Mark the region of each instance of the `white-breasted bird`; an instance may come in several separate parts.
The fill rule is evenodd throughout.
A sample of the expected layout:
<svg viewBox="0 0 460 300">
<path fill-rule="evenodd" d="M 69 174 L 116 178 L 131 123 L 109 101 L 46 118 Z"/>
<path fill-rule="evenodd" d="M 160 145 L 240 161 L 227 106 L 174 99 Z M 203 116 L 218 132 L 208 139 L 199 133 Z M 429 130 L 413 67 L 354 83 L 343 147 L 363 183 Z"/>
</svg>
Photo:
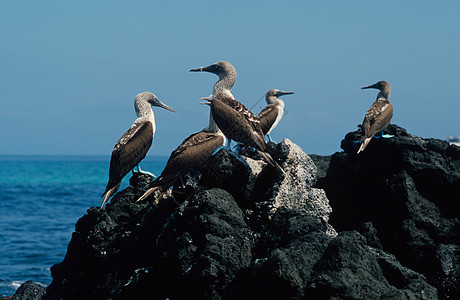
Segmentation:
<svg viewBox="0 0 460 300">
<path fill-rule="evenodd" d="M 209 101 L 210 103 L 212 116 L 217 125 L 222 131 L 228 139 L 231 139 L 245 146 L 250 146 L 256 149 L 266 162 L 280 170 L 284 175 L 284 171 L 272 157 L 272 155 L 277 155 L 276 151 L 269 146 L 266 142 L 260 126 L 260 122 L 258 118 L 242 104 L 238 101 L 228 96 L 218 94 Z"/>
<path fill-rule="evenodd" d="M 150 196 L 153 193 L 158 190 L 162 190 L 163 191 L 174 185 L 174 184 L 178 179 L 192 168 L 197 167 L 204 163 L 207 158 L 219 147 L 225 145 L 226 141 L 225 136 L 215 123 L 211 113 L 210 112 L 209 124 L 201 131 L 193 134 L 188 137 L 171 153 L 166 165 L 160 176 L 153 182 L 153 186 L 146 191 L 136 202 L 142 201 Z"/>
<path fill-rule="evenodd" d="M 258 116 L 263 134 L 267 136 L 269 141 L 272 141 L 270 134 L 273 129 L 277 126 L 281 119 L 284 113 L 284 108 L 285 104 L 283 100 L 279 99 L 279 97 L 285 95 L 294 94 L 294 92 L 283 91 L 276 89 L 272 89 L 267 92 L 265 99 L 266 99 L 267 105 L 259 114 Z"/>
<path fill-rule="evenodd" d="M 102 207 L 118 189 L 124 176 L 135 167 L 144 159 L 148 151 L 151 146 L 156 129 L 155 118 L 151 106 L 157 106 L 168 110 L 174 112 L 174 110 L 160 101 L 152 92 L 144 92 L 137 95 L 134 101 L 134 105 L 137 118 L 131 126 L 121 137 L 115 145 L 112 152 L 109 170 L 109 180 L 105 191 L 102 196 L 104 198 L 101 206 Z"/>
<path fill-rule="evenodd" d="M 372 105 L 367 112 L 361 126 L 363 132 L 363 136 L 361 139 L 362 143 L 357 153 L 362 152 L 367 146 L 371 140 L 376 134 L 381 133 L 383 137 L 392 137 L 390 136 L 383 136 L 383 132 L 388 126 L 393 115 L 393 107 L 389 100 L 391 89 L 390 85 L 385 81 L 380 81 L 372 85 L 361 88 L 366 89 L 372 88 L 380 90 L 375 101 Z"/>
<path fill-rule="evenodd" d="M 218 94 L 224 95 L 235 99 L 231 91 L 231 90 L 234 85 L 236 81 L 237 75 L 236 70 L 233 65 L 226 61 L 221 61 L 214 64 L 205 67 L 195 68 L 188 71 L 193 72 L 209 72 L 215 74 L 219 77 L 219 80 L 214 84 L 212 94 L 207 98 L 211 98 Z"/>
</svg>

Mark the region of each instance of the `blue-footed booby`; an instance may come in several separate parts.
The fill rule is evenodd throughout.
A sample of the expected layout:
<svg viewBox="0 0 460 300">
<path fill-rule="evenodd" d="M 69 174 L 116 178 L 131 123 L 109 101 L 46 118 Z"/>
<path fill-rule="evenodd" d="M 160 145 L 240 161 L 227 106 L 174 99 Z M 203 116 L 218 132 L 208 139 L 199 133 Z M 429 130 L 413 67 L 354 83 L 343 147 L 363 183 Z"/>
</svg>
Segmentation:
<svg viewBox="0 0 460 300">
<path fill-rule="evenodd" d="M 260 124 L 263 134 L 267 136 L 269 141 L 273 141 L 270 136 L 270 132 L 277 126 L 283 115 L 284 111 L 284 101 L 278 98 L 283 95 L 295 94 L 292 92 L 282 91 L 277 89 L 272 89 L 267 92 L 265 99 L 266 99 L 267 105 L 259 114 L 258 117 L 260 121 Z"/>
<path fill-rule="evenodd" d="M 109 180 L 105 191 L 102 196 L 104 199 L 101 206 L 102 207 L 118 189 L 124 176 L 144 159 L 152 143 L 156 128 L 154 114 L 151 106 L 157 106 L 168 110 L 174 112 L 174 110 L 163 103 L 153 94 L 149 92 L 144 92 L 137 95 L 134 101 L 134 105 L 137 118 L 131 126 L 121 137 L 115 145 L 112 152 L 111 157 L 109 171 Z"/>
<path fill-rule="evenodd" d="M 234 99 L 234 97 L 231 92 L 231 90 L 234 85 L 236 81 L 237 75 L 236 70 L 233 65 L 226 61 L 221 61 L 214 64 L 205 67 L 195 68 L 188 71 L 193 72 L 202 72 L 200 71 L 209 72 L 215 74 L 219 77 L 219 80 L 214 84 L 213 89 L 212 95 L 208 97 L 212 97 L 218 95 L 216 94 L 221 94 Z"/>
<path fill-rule="evenodd" d="M 201 165 L 218 148 L 226 144 L 226 140 L 225 136 L 217 126 L 210 112 L 209 124 L 202 131 L 192 134 L 183 141 L 171 154 L 164 169 L 159 177 L 153 182 L 153 186 L 144 193 L 136 202 L 142 201 L 154 192 L 161 189 L 164 190 L 172 186 L 175 182 L 178 179 L 190 169 Z M 205 102 L 202 104 L 210 104 L 209 102 Z"/>
<path fill-rule="evenodd" d="M 211 110 L 212 116 L 217 125 L 222 131 L 228 139 L 231 139 L 246 146 L 250 146 L 256 149 L 261 156 L 271 165 L 278 168 L 284 175 L 284 171 L 271 156 L 271 154 L 277 155 L 275 150 L 270 147 L 266 142 L 260 126 L 260 122 L 258 118 L 242 104 L 236 100 L 228 96 L 218 94 L 210 100 Z"/>
<path fill-rule="evenodd" d="M 383 137 L 383 132 L 388 126 L 392 117 L 393 113 L 393 107 L 389 100 L 391 89 L 389 84 L 385 81 L 380 81 L 372 85 L 361 88 L 366 89 L 372 88 L 380 90 L 375 101 L 372 105 L 366 114 L 361 127 L 363 131 L 362 143 L 357 153 L 359 153 L 363 151 L 371 140 L 373 136 L 381 132 Z"/>
</svg>

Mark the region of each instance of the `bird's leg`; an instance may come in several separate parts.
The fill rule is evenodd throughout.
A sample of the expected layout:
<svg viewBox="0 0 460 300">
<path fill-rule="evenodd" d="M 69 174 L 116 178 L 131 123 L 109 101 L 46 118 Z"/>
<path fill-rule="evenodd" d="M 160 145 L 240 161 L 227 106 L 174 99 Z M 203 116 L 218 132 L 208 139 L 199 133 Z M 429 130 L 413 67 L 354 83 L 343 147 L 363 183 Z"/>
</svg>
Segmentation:
<svg viewBox="0 0 460 300">
<path fill-rule="evenodd" d="M 157 176 L 152 173 L 147 171 L 143 171 L 140 167 L 139 163 L 136 167 L 138 173 L 144 174 L 154 177 L 152 178 L 157 178 Z M 135 171 L 134 170 L 133 168 L 133 175 Z"/>
<path fill-rule="evenodd" d="M 216 148 L 211 155 L 211 156 L 216 154 L 220 149 L 226 149 L 226 146 L 220 146 Z"/>
<path fill-rule="evenodd" d="M 134 173 L 140 173 L 140 170 L 139 165 L 136 165 L 135 168 L 134 167 L 131 171 L 133 176 L 136 174 Z M 135 170 L 136 169 L 138 170 Z"/>
<path fill-rule="evenodd" d="M 268 142 L 274 142 L 269 134 L 265 135 L 267 136 Z"/>
<path fill-rule="evenodd" d="M 239 154 L 241 149 L 241 145 L 242 144 L 238 143 L 237 144 L 234 148 L 234 151 L 237 153 L 235 154 Z"/>
<path fill-rule="evenodd" d="M 229 149 L 230 151 L 230 148 L 231 140 L 229 139 L 226 140 L 225 148 Z"/>
<path fill-rule="evenodd" d="M 390 138 L 394 137 L 394 135 L 386 134 L 383 133 L 383 130 L 380 135 L 375 135 L 374 138 Z"/>
<path fill-rule="evenodd" d="M 381 137 L 384 138 L 391 138 L 395 136 L 393 135 L 387 134 L 383 134 L 383 131 Z"/>
</svg>

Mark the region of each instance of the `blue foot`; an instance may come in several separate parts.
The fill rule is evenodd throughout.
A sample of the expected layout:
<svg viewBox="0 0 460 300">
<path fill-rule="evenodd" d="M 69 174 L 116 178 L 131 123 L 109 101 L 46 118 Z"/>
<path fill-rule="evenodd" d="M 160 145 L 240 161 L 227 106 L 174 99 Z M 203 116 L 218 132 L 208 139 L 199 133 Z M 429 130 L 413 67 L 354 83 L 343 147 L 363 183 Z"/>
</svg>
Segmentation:
<svg viewBox="0 0 460 300">
<path fill-rule="evenodd" d="M 383 135 L 383 131 L 380 135 L 374 135 L 374 138 L 378 139 L 379 138 L 390 138 L 394 137 L 394 135 L 384 134 Z"/>
<path fill-rule="evenodd" d="M 226 147 L 229 151 L 230 149 L 231 140 L 229 139 L 228 138 L 225 145 L 225 149 Z"/>
<path fill-rule="evenodd" d="M 143 174 L 149 175 L 153 177 L 153 178 L 157 178 L 157 176 L 152 173 L 147 171 L 143 171 L 140 167 L 140 165 L 137 165 L 136 167 L 137 171 L 134 171 L 134 168 L 132 171 L 134 175 L 134 172 L 137 172 Z"/>
<path fill-rule="evenodd" d="M 265 135 L 267 136 L 268 142 L 274 142 L 269 134 Z"/>
<path fill-rule="evenodd" d="M 220 149 L 227 149 L 227 147 L 225 146 L 220 146 L 216 148 L 211 155 L 211 156 L 216 154 Z"/>
<path fill-rule="evenodd" d="M 234 148 L 234 152 L 236 152 L 236 154 L 239 154 L 241 149 L 241 145 L 242 144 L 238 143 L 237 144 Z"/>
</svg>

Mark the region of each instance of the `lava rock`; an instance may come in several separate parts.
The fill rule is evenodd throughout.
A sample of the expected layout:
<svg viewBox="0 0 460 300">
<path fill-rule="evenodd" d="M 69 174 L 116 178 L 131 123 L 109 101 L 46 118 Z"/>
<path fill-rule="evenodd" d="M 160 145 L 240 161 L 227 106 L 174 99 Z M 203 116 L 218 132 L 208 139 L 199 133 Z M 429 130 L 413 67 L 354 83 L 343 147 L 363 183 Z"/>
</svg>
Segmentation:
<svg viewBox="0 0 460 300">
<path fill-rule="evenodd" d="M 312 187 L 316 183 L 317 177 L 317 169 L 311 158 L 303 152 L 301 148 L 288 139 L 286 139 L 276 145 L 275 149 L 278 153 L 282 161 L 281 165 L 286 174 L 274 177 L 269 174 L 265 173 L 265 168 L 259 175 L 254 186 L 254 190 L 251 197 L 252 202 L 256 204 L 256 209 L 267 214 L 269 217 L 275 213 L 277 209 L 281 207 L 290 208 L 302 211 L 307 214 L 322 218 L 327 222 L 332 211 L 324 190 Z"/>
<path fill-rule="evenodd" d="M 152 206 L 147 203 L 136 204 L 134 202 L 148 187 L 152 180 L 150 176 L 143 174 L 136 173 L 130 180 L 131 185 L 122 191 L 118 192 L 103 209 L 93 207 L 88 210 L 87 214 L 78 220 L 64 260 L 50 269 L 53 279 L 52 283 L 48 286 L 46 294 L 47 299 L 83 299 L 92 298 L 107 299 L 117 294 L 130 279 L 131 274 L 137 270 L 152 265 L 152 255 L 155 244 L 155 238 L 162 229 L 163 225 L 175 207 L 171 201 L 162 201 L 158 207 Z"/>
<path fill-rule="evenodd" d="M 455 295 L 458 270 L 458 243 L 452 235 L 458 228 L 455 220 L 446 218 L 436 204 L 424 202 L 425 192 L 420 192 L 409 170 L 404 169 L 409 165 L 406 159 L 396 172 L 376 163 L 369 167 L 362 161 L 366 151 L 379 148 L 371 143 L 361 157 L 348 153 L 333 155 L 328 171 L 319 182 L 317 169 L 312 159 L 288 139 L 272 147 L 279 153 L 275 158 L 285 171 L 286 175 L 262 161 L 257 154 L 246 149 L 241 157 L 225 149 L 212 156 L 201 166 L 185 176 L 186 189 L 177 184 L 155 205 L 153 199 L 140 203 L 134 203 L 152 183 L 152 177 L 136 173 L 130 180 L 130 186 L 116 194 L 104 209 L 92 208 L 78 221 L 63 262 L 52 267 L 53 281 L 46 291 L 46 299 L 232 299 L 236 298 L 295 299 L 358 299 L 363 296 L 391 299 L 437 299 L 435 284 L 446 295 Z M 406 151 L 428 147 L 452 156 L 456 151 L 431 141 L 429 147 L 400 130 L 405 139 Z M 369 196 L 357 204 L 352 197 L 337 198 L 351 192 L 344 182 L 353 183 L 358 178 L 373 186 L 359 193 Z M 421 264 L 437 266 L 428 283 L 424 276 L 407 267 L 411 250 L 417 252 L 412 259 Z M 329 189 L 335 205 L 333 212 L 321 184 Z M 332 223 L 339 228 L 356 227 L 362 234 L 355 231 L 338 233 Z M 439 176 L 440 180 L 456 180 L 454 176 Z M 456 169 L 456 165 L 443 165 L 444 170 Z M 346 181 L 338 183 L 332 181 L 346 175 Z M 184 191 L 188 194 L 178 200 L 178 193 Z M 391 255 L 399 250 L 407 256 Z M 382 141 L 386 146 L 391 148 L 391 141 Z M 429 255 L 419 255 L 427 249 L 431 251 Z"/>
<path fill-rule="evenodd" d="M 321 259 L 315 266 L 312 278 L 306 291 L 306 299 L 438 299 L 436 288 L 427 284 L 423 276 L 411 270 L 400 265 L 393 256 L 367 246 L 365 238 L 356 231 L 342 232 L 330 242 Z"/>
<path fill-rule="evenodd" d="M 45 294 L 45 289 L 44 287 L 29 280 L 29 281 L 24 282 L 17 290 L 11 299 L 14 300 L 42 300 Z"/>
<path fill-rule="evenodd" d="M 258 240 L 259 244 L 255 250 L 255 257 L 248 268 L 240 273 L 228 298 L 233 299 L 297 299 L 302 298 L 313 267 L 322 256 L 328 244 L 336 235 L 335 231 L 330 231 L 330 227 L 325 221 L 318 217 L 313 217 L 300 211 L 289 208 L 280 208 L 276 212 L 266 229 Z"/>
<path fill-rule="evenodd" d="M 252 257 L 253 240 L 250 231 L 245 222 L 243 213 L 229 193 L 221 189 L 214 188 L 198 194 L 189 201 L 184 202 L 170 217 L 156 241 L 156 262 L 155 273 L 159 275 L 154 281 L 160 290 L 154 293 L 162 298 L 181 299 L 215 299 L 224 293 L 239 271 L 245 268 L 251 263 Z M 181 283 L 178 289 L 177 283 Z"/>
<path fill-rule="evenodd" d="M 224 189 L 230 193 L 237 202 L 239 206 L 244 208 L 250 205 L 248 201 L 252 192 L 256 179 L 264 167 L 271 168 L 270 166 L 266 166 L 266 163 L 260 160 L 255 160 L 251 158 L 243 156 L 239 156 L 227 149 L 222 149 L 209 158 L 201 169 L 202 175 L 199 185 L 207 188 L 211 188 L 215 187 Z"/>
<path fill-rule="evenodd" d="M 390 125 L 387 131 L 393 138 L 385 138 L 373 139 L 363 153 L 356 154 L 361 136 L 360 131 L 348 133 L 341 145 L 345 152 L 337 153 L 332 156 L 327 174 L 316 186 L 325 190 L 333 210 L 330 219 L 331 224 L 337 231 L 354 230 L 364 232 L 363 223 L 371 222 L 374 228 L 370 238 L 374 240 L 373 246 L 393 254 L 404 265 L 425 275 L 429 283 L 437 287 L 440 299 L 453 299 L 460 291 L 459 262 L 457 249 L 460 245 L 460 203 L 457 199 L 460 188 L 460 148 L 444 141 L 422 138 L 408 134 L 406 130 L 395 125 Z M 447 260 L 452 267 L 445 268 Z"/>
</svg>

